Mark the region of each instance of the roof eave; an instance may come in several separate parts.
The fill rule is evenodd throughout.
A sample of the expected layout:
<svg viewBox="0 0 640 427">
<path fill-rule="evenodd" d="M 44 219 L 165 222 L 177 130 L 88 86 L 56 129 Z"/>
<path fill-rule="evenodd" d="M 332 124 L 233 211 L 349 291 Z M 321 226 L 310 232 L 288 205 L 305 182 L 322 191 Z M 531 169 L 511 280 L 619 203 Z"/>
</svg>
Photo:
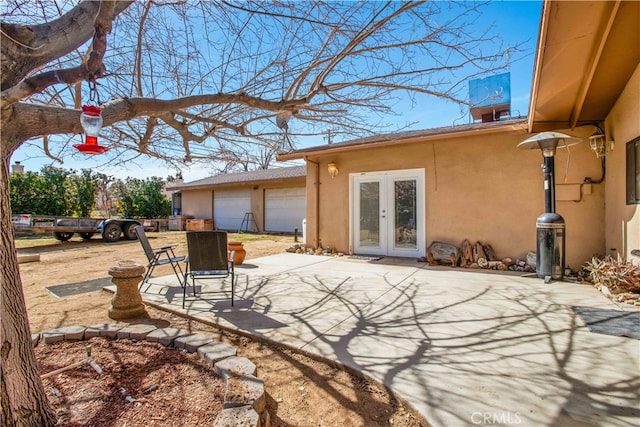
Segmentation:
<svg viewBox="0 0 640 427">
<path fill-rule="evenodd" d="M 312 156 L 340 153 L 374 147 L 383 147 L 391 145 L 396 146 L 419 142 L 424 142 L 440 140 L 448 140 L 473 135 L 473 136 L 489 134 L 506 133 L 526 133 L 527 129 L 527 120 L 521 120 L 516 122 L 506 123 L 501 125 L 491 126 L 485 125 L 462 130 L 443 129 L 444 131 L 395 139 L 391 133 L 387 138 L 372 142 L 368 141 L 331 145 L 298 150 L 290 153 L 281 154 L 276 157 L 279 161 L 299 159 L 303 159 Z"/>
<path fill-rule="evenodd" d="M 539 35 L 533 74 L 531 93 L 528 114 L 528 132 L 532 134 L 534 125 L 534 113 L 535 111 L 541 75 L 543 56 L 544 58 L 544 47 L 546 43 L 550 9 L 548 1 L 543 1 L 541 17 L 539 28 Z"/>
<path fill-rule="evenodd" d="M 264 184 L 274 184 L 294 182 L 298 182 L 304 183 L 307 175 L 301 176 L 269 179 L 237 181 L 233 182 L 217 183 L 204 183 L 193 185 L 181 185 L 169 187 L 168 186 L 167 191 L 195 190 L 215 188 L 223 188 L 242 187 L 247 186 L 247 187 Z"/>
</svg>

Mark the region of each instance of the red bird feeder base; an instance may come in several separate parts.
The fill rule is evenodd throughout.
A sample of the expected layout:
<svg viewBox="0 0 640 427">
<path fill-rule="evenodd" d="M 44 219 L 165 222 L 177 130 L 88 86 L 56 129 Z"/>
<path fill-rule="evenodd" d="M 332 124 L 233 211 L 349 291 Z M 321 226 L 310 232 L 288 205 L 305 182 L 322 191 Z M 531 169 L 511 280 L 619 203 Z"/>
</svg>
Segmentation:
<svg viewBox="0 0 640 427">
<path fill-rule="evenodd" d="M 103 146 L 95 144 L 74 144 L 73 147 L 77 149 L 79 151 L 86 154 L 100 154 L 104 153 L 108 151 L 108 147 Z"/>
</svg>

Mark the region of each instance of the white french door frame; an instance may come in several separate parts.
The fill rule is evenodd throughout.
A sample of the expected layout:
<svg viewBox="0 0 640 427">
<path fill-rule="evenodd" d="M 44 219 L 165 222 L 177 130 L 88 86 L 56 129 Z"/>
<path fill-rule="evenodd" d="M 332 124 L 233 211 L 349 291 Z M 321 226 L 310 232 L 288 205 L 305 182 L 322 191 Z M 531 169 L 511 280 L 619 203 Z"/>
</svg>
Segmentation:
<svg viewBox="0 0 640 427">
<path fill-rule="evenodd" d="M 349 244 L 350 252 L 359 254 L 406 257 L 422 257 L 426 254 L 425 238 L 426 234 L 425 225 L 425 168 L 416 169 L 396 170 L 354 173 L 349 174 Z M 410 181 L 415 179 L 416 200 L 415 211 L 416 247 L 404 247 L 396 244 L 395 191 L 394 193 L 395 183 L 399 181 Z M 378 243 L 364 246 L 360 244 L 361 240 L 360 205 L 360 183 L 379 183 L 379 207 L 378 218 L 379 222 L 378 233 Z"/>
</svg>

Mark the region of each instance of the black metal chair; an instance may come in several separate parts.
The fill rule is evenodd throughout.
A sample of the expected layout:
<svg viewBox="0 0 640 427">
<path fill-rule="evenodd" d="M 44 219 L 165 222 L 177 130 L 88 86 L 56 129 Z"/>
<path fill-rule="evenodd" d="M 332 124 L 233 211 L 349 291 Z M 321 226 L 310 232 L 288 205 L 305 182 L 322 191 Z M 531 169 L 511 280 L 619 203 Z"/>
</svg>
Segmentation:
<svg viewBox="0 0 640 427">
<path fill-rule="evenodd" d="M 188 256 L 186 262 L 186 267 L 184 275 L 183 290 L 183 309 L 185 303 L 186 295 L 187 281 L 189 276 L 191 277 L 194 296 L 196 296 L 195 279 L 223 279 L 231 276 L 231 306 L 234 307 L 234 294 L 235 282 L 234 263 L 233 258 L 235 251 L 228 255 L 227 242 L 227 232 L 223 231 L 187 231 L 186 235 L 187 239 Z"/>
<path fill-rule="evenodd" d="M 135 231 L 140 242 L 143 248 L 148 261 L 147 270 L 139 287 L 140 289 L 151 277 L 151 275 L 156 266 L 165 265 L 170 264 L 181 285 L 183 284 L 183 276 L 184 274 L 180 266 L 180 262 L 185 261 L 186 256 L 176 256 L 174 252 L 174 246 L 167 246 L 156 249 L 152 248 L 146 235 L 142 225 L 135 226 Z"/>
</svg>

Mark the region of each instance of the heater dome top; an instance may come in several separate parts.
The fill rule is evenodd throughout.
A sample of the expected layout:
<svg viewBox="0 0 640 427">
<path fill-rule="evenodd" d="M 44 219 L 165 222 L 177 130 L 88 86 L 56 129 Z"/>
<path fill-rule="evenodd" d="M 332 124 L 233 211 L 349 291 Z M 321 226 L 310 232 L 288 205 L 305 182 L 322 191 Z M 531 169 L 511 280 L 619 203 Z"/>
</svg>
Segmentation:
<svg viewBox="0 0 640 427">
<path fill-rule="evenodd" d="M 574 137 L 558 132 L 542 132 L 528 138 L 520 143 L 516 146 L 521 149 L 539 149 L 543 150 L 548 149 L 554 149 L 558 147 L 565 147 L 577 144 L 581 142 L 581 138 Z"/>
</svg>

